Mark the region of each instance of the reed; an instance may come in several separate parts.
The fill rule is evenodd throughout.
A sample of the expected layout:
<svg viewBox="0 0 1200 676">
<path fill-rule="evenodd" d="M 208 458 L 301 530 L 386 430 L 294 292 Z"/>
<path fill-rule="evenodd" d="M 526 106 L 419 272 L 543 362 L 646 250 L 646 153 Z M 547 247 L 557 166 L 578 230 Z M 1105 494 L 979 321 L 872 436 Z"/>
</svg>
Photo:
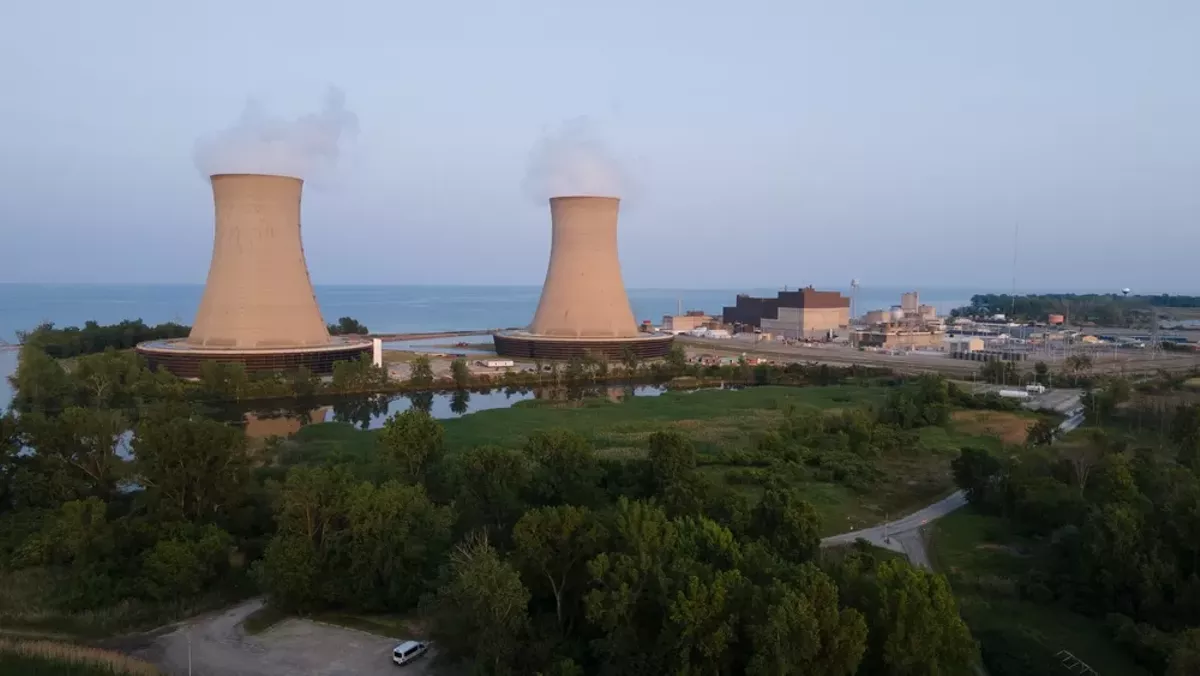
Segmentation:
<svg viewBox="0 0 1200 676">
<path fill-rule="evenodd" d="M 41 640 L 0 639 L 0 676 L 160 676 L 160 672 L 149 663 L 114 652 L 84 646 Z"/>
</svg>

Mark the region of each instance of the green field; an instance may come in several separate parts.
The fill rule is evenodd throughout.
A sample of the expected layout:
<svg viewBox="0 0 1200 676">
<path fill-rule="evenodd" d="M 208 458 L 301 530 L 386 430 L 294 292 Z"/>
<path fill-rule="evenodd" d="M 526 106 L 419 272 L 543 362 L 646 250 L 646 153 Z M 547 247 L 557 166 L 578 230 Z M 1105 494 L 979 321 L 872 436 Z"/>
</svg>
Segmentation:
<svg viewBox="0 0 1200 676">
<path fill-rule="evenodd" d="M 730 481 L 742 492 L 757 494 L 757 484 L 735 479 L 756 470 L 719 464 L 715 452 L 752 449 L 762 434 L 782 422 L 789 408 L 812 408 L 831 412 L 881 403 L 889 391 L 887 387 L 842 385 L 821 387 L 756 387 L 739 390 L 706 390 L 691 392 L 668 392 L 656 397 L 632 397 L 619 402 L 597 397 L 576 402 L 541 400 L 522 401 L 508 409 L 493 409 L 443 421 L 449 452 L 486 444 L 518 448 L 533 431 L 558 428 L 574 431 L 588 439 L 600 457 L 613 459 L 639 457 L 645 453 L 647 436 L 656 431 L 672 429 L 685 432 L 699 451 L 702 474 L 715 481 Z M 933 502 L 954 490 L 949 464 L 965 443 L 996 448 L 1000 442 L 992 435 L 956 423 L 946 428 L 924 428 L 917 448 L 877 460 L 884 479 L 869 491 L 857 491 L 839 483 L 800 482 L 821 514 L 824 534 L 834 534 L 868 526 L 899 516 Z M 365 462 L 371 455 L 376 435 L 339 422 L 305 426 L 293 439 L 285 463 Z"/>
<path fill-rule="evenodd" d="M 1101 619 L 1083 616 L 1058 606 L 1035 603 L 1017 598 L 1016 582 L 1027 567 L 1026 560 L 1037 544 L 1011 534 L 1004 519 L 979 514 L 969 507 L 936 521 L 930 543 L 930 552 L 935 568 L 947 575 L 954 589 L 964 617 L 976 635 L 993 630 L 1018 632 L 1041 644 L 1048 659 L 1061 650 L 1068 650 L 1105 676 L 1148 676 L 1148 672 L 1133 663 L 1114 642 Z"/>
</svg>

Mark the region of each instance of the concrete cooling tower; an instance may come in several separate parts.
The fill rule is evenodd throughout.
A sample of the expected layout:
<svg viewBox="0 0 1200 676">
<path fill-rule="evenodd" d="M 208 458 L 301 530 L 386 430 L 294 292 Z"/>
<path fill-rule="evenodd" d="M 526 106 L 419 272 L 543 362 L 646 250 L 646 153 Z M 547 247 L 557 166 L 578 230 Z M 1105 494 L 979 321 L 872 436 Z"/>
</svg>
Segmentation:
<svg viewBox="0 0 1200 676">
<path fill-rule="evenodd" d="M 224 174 L 211 176 L 215 210 L 215 231 L 213 252 L 203 296 L 190 334 L 185 340 L 153 341 L 137 346 L 153 368 L 161 366 L 182 377 L 197 377 L 205 361 L 238 362 L 251 371 L 296 369 L 303 366 L 318 374 L 328 374 L 337 361 L 362 357 L 372 348 L 369 339 L 330 337 L 321 315 L 307 269 L 301 237 L 300 205 L 303 181 L 294 177 L 246 174 Z"/>
<path fill-rule="evenodd" d="M 617 238 L 619 199 L 614 197 L 563 196 L 550 199 L 552 238 L 550 261 L 538 307 L 528 330 L 501 332 L 493 337 L 498 354 L 508 356 L 544 359 L 568 359 L 586 354 L 620 360 L 631 350 L 640 358 L 664 357 L 670 349 L 673 336 L 640 332 L 629 303 L 622 279 L 618 257 Z"/>
</svg>

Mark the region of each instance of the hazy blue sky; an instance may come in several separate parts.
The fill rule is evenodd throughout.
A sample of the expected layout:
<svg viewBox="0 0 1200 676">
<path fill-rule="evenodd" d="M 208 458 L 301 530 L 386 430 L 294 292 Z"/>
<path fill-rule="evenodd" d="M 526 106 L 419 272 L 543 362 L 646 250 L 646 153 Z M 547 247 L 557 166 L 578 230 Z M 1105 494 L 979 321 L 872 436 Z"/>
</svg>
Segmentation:
<svg viewBox="0 0 1200 676">
<path fill-rule="evenodd" d="M 334 181 L 305 193 L 304 235 L 312 277 L 316 283 L 541 283 L 549 245 L 548 211 L 521 190 L 531 149 L 546 129 L 583 114 L 591 117 L 635 180 L 622 208 L 621 253 L 628 286 L 759 287 L 848 282 L 1006 289 L 1011 281 L 1013 226 L 1020 223 L 1019 287 L 1048 289 L 1111 288 L 1200 292 L 1200 3 L 1193 0 L 718 2 L 705 1 L 499 2 L 134 1 L 8 0 L 0 4 L 0 281 L 202 282 L 208 267 L 212 215 L 209 189 L 192 162 L 196 139 L 231 125 L 251 95 L 280 116 L 316 111 L 328 84 L 342 88 L 361 128 Z"/>
</svg>

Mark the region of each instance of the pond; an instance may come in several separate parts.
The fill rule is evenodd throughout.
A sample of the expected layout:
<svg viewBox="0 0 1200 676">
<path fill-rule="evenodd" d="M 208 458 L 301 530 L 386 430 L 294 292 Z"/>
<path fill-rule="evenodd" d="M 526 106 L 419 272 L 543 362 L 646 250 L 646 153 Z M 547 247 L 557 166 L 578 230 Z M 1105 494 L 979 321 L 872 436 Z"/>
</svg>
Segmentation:
<svg viewBox="0 0 1200 676">
<path fill-rule="evenodd" d="M 271 405 L 229 406 L 213 412 L 214 417 L 231 422 L 244 421 L 247 436 L 254 438 L 263 438 L 274 435 L 283 436 L 296 432 L 304 425 L 325 422 L 346 422 L 362 429 L 378 429 L 391 416 L 417 406 L 429 411 L 432 416 L 439 419 L 457 418 L 478 411 L 511 407 L 518 402 L 533 399 L 554 399 L 558 400 L 606 397 L 615 401 L 631 397 L 660 396 L 666 389 L 659 385 L 608 384 L 567 388 L 497 389 L 440 393 L 423 392 L 404 395 L 382 395 L 330 398 L 302 401 L 275 402 Z"/>
</svg>

